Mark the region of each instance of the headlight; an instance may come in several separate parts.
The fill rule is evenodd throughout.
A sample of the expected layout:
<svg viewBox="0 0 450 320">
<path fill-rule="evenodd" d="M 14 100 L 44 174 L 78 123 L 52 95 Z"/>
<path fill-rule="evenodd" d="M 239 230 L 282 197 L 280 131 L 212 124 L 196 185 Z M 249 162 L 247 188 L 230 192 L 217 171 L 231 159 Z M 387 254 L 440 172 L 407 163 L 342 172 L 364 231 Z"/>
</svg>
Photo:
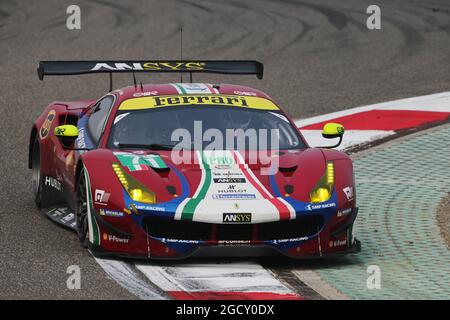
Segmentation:
<svg viewBox="0 0 450 320">
<path fill-rule="evenodd" d="M 122 167 L 117 163 L 113 163 L 112 166 L 115 173 L 124 188 L 131 198 L 135 201 L 141 202 L 149 204 L 153 204 L 156 203 L 156 197 L 155 193 L 151 191 L 130 175 L 124 171 Z"/>
<path fill-rule="evenodd" d="M 312 203 L 320 203 L 329 200 L 332 194 L 334 185 L 334 167 L 332 162 L 327 162 L 326 167 L 326 171 L 312 191 L 310 193 L 310 199 Z"/>
</svg>

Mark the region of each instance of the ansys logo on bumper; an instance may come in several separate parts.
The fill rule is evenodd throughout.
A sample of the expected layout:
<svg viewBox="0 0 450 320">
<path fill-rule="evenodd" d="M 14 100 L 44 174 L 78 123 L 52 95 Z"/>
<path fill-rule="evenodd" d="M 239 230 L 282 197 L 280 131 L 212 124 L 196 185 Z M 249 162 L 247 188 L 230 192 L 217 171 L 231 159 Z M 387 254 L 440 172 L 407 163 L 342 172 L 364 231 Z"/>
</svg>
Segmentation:
<svg viewBox="0 0 450 320">
<path fill-rule="evenodd" d="M 251 213 L 223 213 L 223 222 L 226 223 L 250 223 L 251 221 Z"/>
</svg>

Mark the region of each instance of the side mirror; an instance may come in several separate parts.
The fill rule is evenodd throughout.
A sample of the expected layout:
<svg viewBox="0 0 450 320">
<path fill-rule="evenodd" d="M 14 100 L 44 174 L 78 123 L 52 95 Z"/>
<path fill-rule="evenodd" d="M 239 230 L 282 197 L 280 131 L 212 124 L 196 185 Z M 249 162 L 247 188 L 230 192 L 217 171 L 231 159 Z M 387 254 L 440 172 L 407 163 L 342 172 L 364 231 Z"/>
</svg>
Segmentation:
<svg viewBox="0 0 450 320">
<path fill-rule="evenodd" d="M 55 136 L 57 136 L 61 141 L 62 145 L 66 148 L 70 147 L 74 142 L 78 136 L 78 129 L 76 126 L 72 125 L 63 125 L 55 127 L 54 132 Z"/>
<path fill-rule="evenodd" d="M 339 142 L 336 145 L 323 147 L 326 148 L 334 148 L 338 147 L 341 143 L 343 138 L 344 132 L 345 131 L 343 125 L 336 123 L 326 123 L 323 128 L 322 135 L 324 138 L 328 139 L 339 138 Z"/>
</svg>

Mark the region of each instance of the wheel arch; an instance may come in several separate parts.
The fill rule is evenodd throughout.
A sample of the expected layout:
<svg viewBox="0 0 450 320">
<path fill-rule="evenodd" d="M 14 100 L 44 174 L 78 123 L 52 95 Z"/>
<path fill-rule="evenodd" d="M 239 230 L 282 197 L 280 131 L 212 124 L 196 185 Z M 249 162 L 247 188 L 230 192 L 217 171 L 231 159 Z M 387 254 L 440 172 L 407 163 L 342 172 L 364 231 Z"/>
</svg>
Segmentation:
<svg viewBox="0 0 450 320">
<path fill-rule="evenodd" d="M 34 124 L 31 130 L 29 143 L 28 162 L 28 168 L 31 169 L 32 167 L 32 157 L 34 142 L 37 136 L 38 132 L 38 131 L 35 125 Z"/>
</svg>

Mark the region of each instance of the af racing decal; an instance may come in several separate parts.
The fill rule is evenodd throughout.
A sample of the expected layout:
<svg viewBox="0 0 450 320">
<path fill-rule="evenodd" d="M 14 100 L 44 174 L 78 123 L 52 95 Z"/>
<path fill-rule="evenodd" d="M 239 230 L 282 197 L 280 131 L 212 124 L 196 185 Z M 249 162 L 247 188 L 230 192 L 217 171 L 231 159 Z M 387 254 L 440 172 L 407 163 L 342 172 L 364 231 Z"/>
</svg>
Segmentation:
<svg viewBox="0 0 450 320">
<path fill-rule="evenodd" d="M 52 124 L 56 114 L 55 110 L 51 110 L 48 114 L 46 118 L 39 131 L 39 135 L 41 140 L 43 140 L 47 138 L 50 131 L 51 127 Z"/>
<path fill-rule="evenodd" d="M 110 197 L 110 193 L 108 193 L 104 190 L 96 189 L 95 192 L 94 202 L 95 204 L 104 206 L 108 205 L 108 202 Z"/>
<path fill-rule="evenodd" d="M 354 198 L 354 190 L 352 186 L 349 186 L 342 189 L 342 190 L 344 193 L 348 201 L 352 201 Z"/>
</svg>

